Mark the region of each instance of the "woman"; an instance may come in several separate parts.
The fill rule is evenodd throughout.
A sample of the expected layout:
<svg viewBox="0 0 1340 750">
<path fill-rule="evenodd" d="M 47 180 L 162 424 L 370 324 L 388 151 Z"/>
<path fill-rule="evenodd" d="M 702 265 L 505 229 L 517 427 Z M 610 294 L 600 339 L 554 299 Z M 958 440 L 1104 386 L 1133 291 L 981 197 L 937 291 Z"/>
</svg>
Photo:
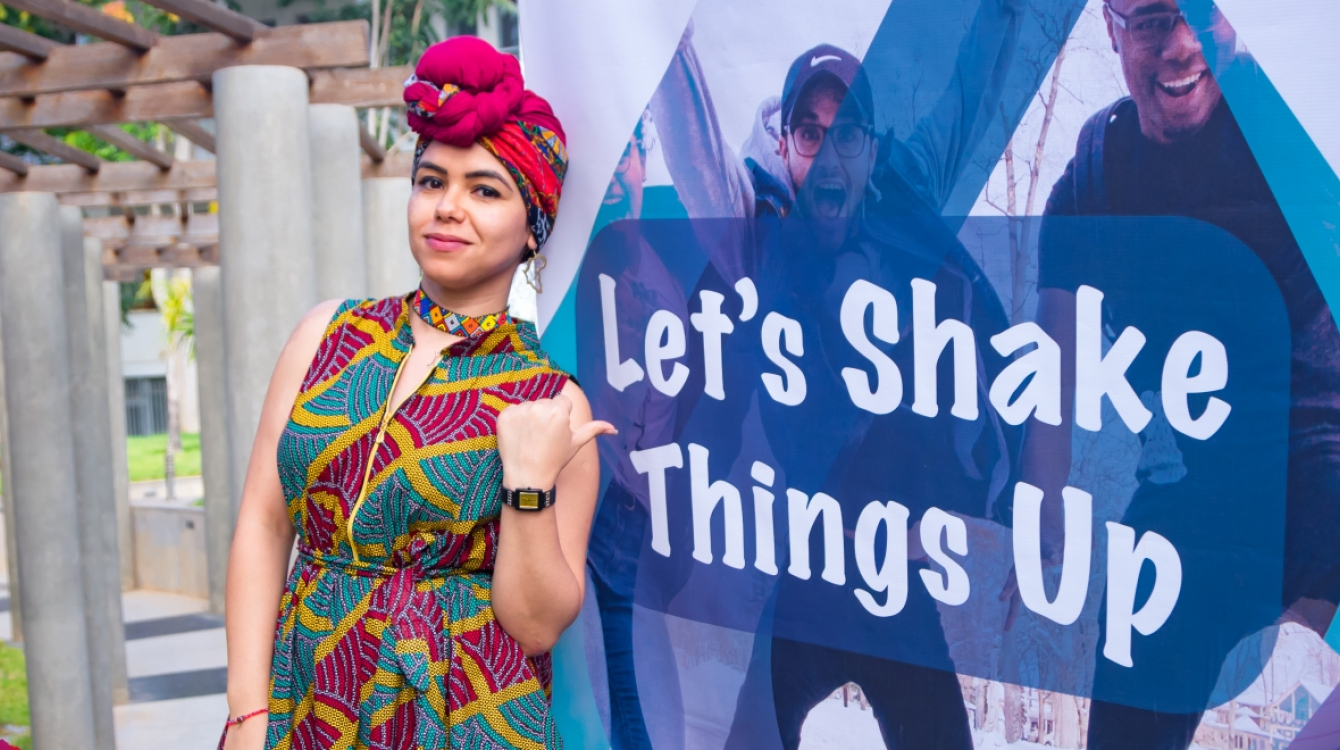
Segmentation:
<svg viewBox="0 0 1340 750">
<path fill-rule="evenodd" d="M 541 748 L 562 746 L 549 713 L 549 651 L 583 603 L 585 552 L 599 478 L 594 436 L 614 431 L 608 423 L 593 421 L 581 390 L 539 350 L 533 326 L 507 316 L 506 301 L 517 263 L 535 260 L 553 224 L 566 161 L 562 130 L 546 102 L 523 88 L 518 63 L 479 40 L 461 36 L 427 50 L 406 87 L 409 124 L 419 135 L 408 215 L 411 250 L 423 273 L 420 289 L 403 298 L 322 303 L 292 333 L 273 374 L 249 464 L 228 572 L 227 605 L 229 724 L 220 745 L 228 750 L 359 748 Z M 284 582 L 296 527 L 298 560 Z"/>
</svg>

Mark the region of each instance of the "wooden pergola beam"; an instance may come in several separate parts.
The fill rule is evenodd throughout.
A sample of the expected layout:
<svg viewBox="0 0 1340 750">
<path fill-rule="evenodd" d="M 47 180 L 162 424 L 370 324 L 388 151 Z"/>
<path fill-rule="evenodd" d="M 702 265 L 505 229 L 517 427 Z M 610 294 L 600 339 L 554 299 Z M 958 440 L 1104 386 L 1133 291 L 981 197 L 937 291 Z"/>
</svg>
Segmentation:
<svg viewBox="0 0 1340 750">
<path fill-rule="evenodd" d="M 362 150 L 373 162 L 378 163 L 382 162 L 386 157 L 386 150 L 368 130 L 364 127 L 360 127 L 359 133 L 360 139 L 360 146 Z"/>
<path fill-rule="evenodd" d="M 258 36 L 264 33 L 269 28 L 248 17 L 208 0 L 145 0 L 148 4 L 210 29 L 227 35 L 242 44 L 249 44 Z"/>
<path fill-rule="evenodd" d="M 161 169 L 167 170 L 172 166 L 174 159 L 166 153 L 113 125 L 100 125 L 87 128 L 88 132 L 108 143 L 138 158 L 156 165 Z"/>
<path fill-rule="evenodd" d="M 68 164 L 77 165 L 90 172 L 97 173 L 105 162 L 93 154 L 74 147 L 57 138 L 49 135 L 39 130 L 20 130 L 7 133 L 14 140 L 35 149 L 60 159 Z"/>
<path fill-rule="evenodd" d="M 413 154 L 408 152 L 397 151 L 387 153 L 386 157 L 379 163 L 364 155 L 361 160 L 361 175 L 362 179 L 386 177 L 402 178 L 407 180 L 410 178 L 413 161 Z"/>
<path fill-rule="evenodd" d="M 212 98 L 208 89 L 197 81 L 182 82 L 133 87 L 120 96 L 107 91 L 85 91 L 40 95 L 28 101 L 10 97 L 0 98 L 0 131 L 28 128 L 71 127 L 78 128 L 100 124 L 153 121 L 184 117 L 213 117 Z"/>
<path fill-rule="evenodd" d="M 403 96 L 404 82 L 413 72 L 411 65 L 398 67 L 325 70 L 310 71 L 309 99 L 311 103 L 331 103 L 363 108 L 372 107 L 405 107 Z"/>
<path fill-rule="evenodd" d="M 121 97 L 106 91 L 86 91 L 39 95 L 27 101 L 11 97 L 0 97 L 0 131 L 56 127 L 84 128 L 92 125 L 131 122 L 158 122 L 181 119 L 197 119 L 214 117 L 212 98 L 207 88 L 197 81 L 131 87 Z M 310 72 L 309 100 L 313 103 L 329 103 L 360 107 L 403 107 L 403 82 L 411 70 L 407 67 L 319 70 Z"/>
<path fill-rule="evenodd" d="M 64 46 L 45 38 L 6 24 L 0 24 L 0 50 L 17 53 L 35 61 L 45 61 L 54 48 Z"/>
<path fill-rule="evenodd" d="M 123 191 L 82 193 L 63 193 L 58 196 L 59 202 L 63 205 L 86 207 L 136 207 L 157 205 L 161 206 L 186 204 L 209 203 L 218 200 L 217 187 L 174 190 Z"/>
<path fill-rule="evenodd" d="M 0 151 L 0 168 L 20 176 L 27 175 L 31 166 L 20 158 L 6 152 Z"/>
<path fill-rule="evenodd" d="M 215 135 L 206 130 L 194 119 L 168 119 L 161 123 L 167 127 L 175 133 L 195 145 L 211 153 L 216 153 L 216 140 Z"/>
<path fill-rule="evenodd" d="M 219 264 L 218 242 L 206 244 L 193 244 L 184 240 L 161 245 L 145 244 L 130 244 L 116 250 L 104 249 L 103 258 L 104 280 L 133 282 L 141 279 L 144 270 L 148 268 L 187 268 Z"/>
<path fill-rule="evenodd" d="M 214 160 L 176 161 L 167 172 L 148 162 L 102 162 L 97 174 L 90 174 L 81 166 L 71 164 L 30 166 L 26 176 L 0 171 L 0 192 L 32 191 L 61 194 L 82 193 L 123 193 L 141 191 L 212 189 L 217 187 L 216 164 Z"/>
<path fill-rule="evenodd" d="M 187 213 L 180 215 L 137 215 L 133 216 L 121 215 L 85 218 L 83 224 L 85 236 L 97 238 L 103 242 L 104 247 L 118 250 L 128 245 L 161 247 L 180 242 L 196 245 L 214 244 L 218 241 L 218 215 L 211 213 Z"/>
<path fill-rule="evenodd" d="M 5 5 L 16 10 L 25 11 L 60 24 L 81 33 L 92 35 L 118 44 L 138 52 L 146 52 L 154 46 L 159 37 L 156 33 L 103 13 L 89 6 L 67 0 L 6 0 Z"/>
<path fill-rule="evenodd" d="M 355 20 L 315 24 L 302 24 L 269 29 L 248 45 L 239 45 L 232 36 L 215 32 L 160 37 L 148 52 L 142 55 L 117 44 L 60 45 L 50 49 L 45 62 L 35 63 L 20 54 L 0 54 L 0 97 L 31 97 L 65 91 L 102 90 L 128 91 L 131 87 L 179 81 L 208 81 L 217 69 L 240 65 L 278 65 L 312 70 L 368 66 L 367 21 Z M 44 3 L 56 0 L 19 0 L 26 3 Z"/>
</svg>

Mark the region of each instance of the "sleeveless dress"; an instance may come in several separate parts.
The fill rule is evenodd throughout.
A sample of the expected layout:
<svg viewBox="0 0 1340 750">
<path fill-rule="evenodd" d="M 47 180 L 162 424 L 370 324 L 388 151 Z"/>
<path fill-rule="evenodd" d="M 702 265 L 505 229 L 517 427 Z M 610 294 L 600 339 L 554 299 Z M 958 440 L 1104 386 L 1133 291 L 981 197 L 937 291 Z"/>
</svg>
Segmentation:
<svg viewBox="0 0 1340 750">
<path fill-rule="evenodd" d="M 551 366 L 530 323 L 495 324 L 443 350 L 438 366 L 392 415 L 385 413 L 400 369 L 414 343 L 407 299 L 346 301 L 334 316 L 306 376 L 278 448 L 278 466 L 286 501 L 299 538 L 298 556 L 281 601 L 271 679 L 266 750 L 433 750 L 562 748 L 549 711 L 550 656 L 527 657 L 495 621 L 489 600 L 498 539 L 502 466 L 496 449 L 495 418 L 508 405 L 557 395 L 569 377 Z"/>
</svg>

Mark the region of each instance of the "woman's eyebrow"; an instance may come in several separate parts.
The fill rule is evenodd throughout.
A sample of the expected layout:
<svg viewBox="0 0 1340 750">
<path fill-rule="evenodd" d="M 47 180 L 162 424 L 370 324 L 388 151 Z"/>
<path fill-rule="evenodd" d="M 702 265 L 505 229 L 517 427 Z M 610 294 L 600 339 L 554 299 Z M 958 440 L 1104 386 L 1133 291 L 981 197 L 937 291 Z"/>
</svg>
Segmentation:
<svg viewBox="0 0 1340 750">
<path fill-rule="evenodd" d="M 503 182 L 508 182 L 501 174 L 493 170 L 483 169 L 485 170 L 477 170 L 469 172 L 464 176 L 468 179 L 481 178 L 491 178 Z"/>
<path fill-rule="evenodd" d="M 445 175 L 447 173 L 445 169 L 429 161 L 420 161 L 418 166 L 419 170 L 426 169 L 432 170 Z"/>
</svg>

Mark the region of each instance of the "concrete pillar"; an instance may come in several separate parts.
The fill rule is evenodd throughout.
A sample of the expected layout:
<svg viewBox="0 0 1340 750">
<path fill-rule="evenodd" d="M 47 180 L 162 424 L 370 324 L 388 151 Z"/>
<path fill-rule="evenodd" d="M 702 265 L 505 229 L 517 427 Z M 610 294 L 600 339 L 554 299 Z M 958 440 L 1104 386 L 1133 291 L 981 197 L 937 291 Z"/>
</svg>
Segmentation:
<svg viewBox="0 0 1340 750">
<path fill-rule="evenodd" d="M 78 535 L 82 549 L 83 578 L 96 740 L 98 749 L 116 750 L 112 704 L 128 702 L 114 495 L 110 417 L 102 307 L 101 242 L 84 238 L 82 210 L 74 205 L 60 207 L 65 311 L 69 352 L 70 409 L 78 427 L 74 432 L 76 483 L 78 494 Z"/>
<path fill-rule="evenodd" d="M 0 344 L 3 348 L 11 467 L 5 478 L 6 490 L 13 500 L 21 581 L 29 698 L 34 746 L 38 750 L 96 747 L 89 647 L 84 590 L 82 539 L 71 527 L 81 526 L 70 393 L 69 333 L 83 327 L 71 325 L 61 301 L 65 294 L 62 265 L 61 219 L 56 197 L 50 193 L 0 193 Z"/>
<path fill-rule="evenodd" d="M 368 294 L 375 299 L 408 293 L 418 286 L 420 271 L 409 249 L 407 215 L 408 203 L 412 190 L 411 181 L 405 178 L 369 178 L 362 182 L 363 211 L 366 239 Z"/>
<path fill-rule="evenodd" d="M 231 486 L 241 492 L 267 386 L 280 352 L 292 330 L 317 300 L 312 246 L 312 176 L 308 123 L 308 78 L 301 69 L 274 66 L 240 66 L 217 70 L 212 77 L 217 139 L 220 248 Z"/>
<path fill-rule="evenodd" d="M 102 281 L 103 326 L 106 356 L 115 510 L 119 566 L 120 587 L 124 592 L 136 588 L 132 523 L 129 501 L 129 488 L 124 377 L 121 347 L 121 316 L 119 283 L 114 281 Z"/>
<path fill-rule="evenodd" d="M 318 300 L 360 298 L 367 297 L 366 259 L 362 210 L 359 124 L 354 107 L 334 104 L 316 104 L 309 107 L 313 197 L 313 246 Z"/>
<path fill-rule="evenodd" d="M 230 483 L 228 430 L 225 397 L 227 390 L 225 372 L 223 303 L 220 285 L 220 269 L 216 266 L 194 268 L 192 272 L 196 358 L 200 409 L 200 437 L 203 483 L 207 566 L 211 611 L 223 613 L 227 563 L 240 496 Z"/>
<path fill-rule="evenodd" d="M 5 383 L 3 363 L 0 358 L 0 484 L 3 484 L 3 494 L 0 494 L 0 500 L 3 504 L 6 575 L 9 603 L 9 613 L 11 624 L 11 638 L 16 643 L 22 643 L 22 624 L 20 580 L 15 532 L 16 528 L 12 487 L 8 483 L 8 476 L 13 465 L 9 447 L 9 437 L 8 418 L 4 403 Z M 4 345 L 0 341 L 0 350 Z"/>
</svg>

